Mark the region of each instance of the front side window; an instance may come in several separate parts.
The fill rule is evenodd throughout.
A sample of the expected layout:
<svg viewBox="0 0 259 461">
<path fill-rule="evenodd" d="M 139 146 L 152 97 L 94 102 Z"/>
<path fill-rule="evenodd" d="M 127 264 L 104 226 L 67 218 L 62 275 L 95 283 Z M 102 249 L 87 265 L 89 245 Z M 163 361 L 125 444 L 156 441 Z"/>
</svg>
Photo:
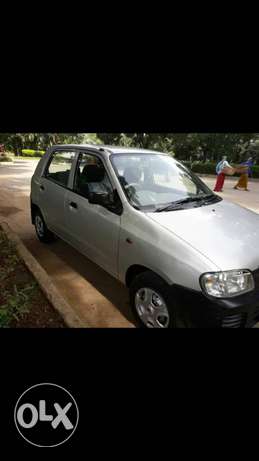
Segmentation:
<svg viewBox="0 0 259 461">
<path fill-rule="evenodd" d="M 79 194 L 87 198 L 91 192 L 96 193 L 109 193 L 112 197 L 113 192 L 113 188 L 103 164 L 101 160 L 97 157 L 93 155 L 81 153 L 79 156 L 74 182 L 74 191 Z"/>
<path fill-rule="evenodd" d="M 56 151 L 53 155 L 45 173 L 45 177 L 63 186 L 68 186 L 69 177 L 72 166 L 73 161 L 75 157 L 75 152 L 67 151 L 69 152 L 61 151 Z"/>
<path fill-rule="evenodd" d="M 175 205 L 179 208 L 180 203 L 187 203 L 194 202 L 198 203 L 201 198 L 210 197 L 217 199 L 210 189 L 195 175 L 184 166 L 168 155 L 164 154 L 137 154 L 115 154 L 111 155 L 111 161 L 118 178 L 127 197 L 131 204 L 139 209 L 154 211 L 164 211 L 164 207 L 168 207 Z M 170 208 L 165 210 L 170 212 Z"/>
</svg>

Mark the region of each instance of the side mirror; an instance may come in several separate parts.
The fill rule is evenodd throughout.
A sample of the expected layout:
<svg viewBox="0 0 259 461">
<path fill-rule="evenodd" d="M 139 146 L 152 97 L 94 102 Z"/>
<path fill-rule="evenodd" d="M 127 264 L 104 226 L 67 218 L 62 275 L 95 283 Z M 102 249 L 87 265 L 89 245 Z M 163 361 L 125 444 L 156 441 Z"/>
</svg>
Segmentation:
<svg viewBox="0 0 259 461">
<path fill-rule="evenodd" d="M 110 193 L 106 192 L 96 193 L 98 192 L 89 192 L 88 197 L 88 199 L 89 203 L 94 204 L 100 205 L 105 207 L 110 206 L 114 204 L 114 202 L 111 198 Z"/>
</svg>

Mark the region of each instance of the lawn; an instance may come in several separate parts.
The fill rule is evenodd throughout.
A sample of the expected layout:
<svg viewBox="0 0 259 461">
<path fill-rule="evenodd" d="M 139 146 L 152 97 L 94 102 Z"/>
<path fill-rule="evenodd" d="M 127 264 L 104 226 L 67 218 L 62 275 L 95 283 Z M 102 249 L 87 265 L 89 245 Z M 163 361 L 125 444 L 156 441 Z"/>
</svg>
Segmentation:
<svg viewBox="0 0 259 461">
<path fill-rule="evenodd" d="M 15 156 L 14 153 L 10 152 L 5 152 L 4 154 L 0 155 L 0 162 L 11 162 L 19 160 L 31 160 L 38 161 L 43 157 L 39 156 L 35 156 L 23 155 Z"/>
<path fill-rule="evenodd" d="M 14 245 L 9 241 L 0 227 L 0 284 L 1 288 L 0 295 L 0 327 L 27 328 L 62 328 L 66 327 L 62 318 L 50 304 L 45 297 L 36 281 L 32 275 L 27 269 L 17 253 Z"/>
<path fill-rule="evenodd" d="M 17 160 L 33 160 L 38 161 L 43 157 L 33 157 L 23 156 L 19 156 L 15 157 L 14 155 L 13 159 L 14 161 Z"/>
</svg>

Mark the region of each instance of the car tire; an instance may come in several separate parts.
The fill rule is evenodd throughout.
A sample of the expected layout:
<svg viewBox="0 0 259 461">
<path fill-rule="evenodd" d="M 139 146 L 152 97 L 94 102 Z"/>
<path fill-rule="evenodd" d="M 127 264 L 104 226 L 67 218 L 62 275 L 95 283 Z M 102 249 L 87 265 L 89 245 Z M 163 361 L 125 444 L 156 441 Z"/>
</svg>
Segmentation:
<svg viewBox="0 0 259 461">
<path fill-rule="evenodd" d="M 175 312 L 172 304 L 172 300 L 170 299 L 169 286 L 164 280 L 154 273 L 150 271 L 146 271 L 135 277 L 129 287 L 130 299 L 130 304 L 137 321 L 140 326 L 150 328 L 176 328 L 176 321 Z"/>
<path fill-rule="evenodd" d="M 34 222 L 36 234 L 39 240 L 44 243 L 51 243 L 55 240 L 55 236 L 47 227 L 43 217 L 40 211 L 38 209 L 35 213 L 34 218 Z"/>
</svg>

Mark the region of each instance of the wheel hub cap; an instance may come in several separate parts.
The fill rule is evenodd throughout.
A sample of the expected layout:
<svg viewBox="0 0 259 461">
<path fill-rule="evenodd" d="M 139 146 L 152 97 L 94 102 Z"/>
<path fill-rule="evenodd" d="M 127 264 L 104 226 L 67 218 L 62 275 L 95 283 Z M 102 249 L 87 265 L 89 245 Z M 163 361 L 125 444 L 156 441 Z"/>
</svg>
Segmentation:
<svg viewBox="0 0 259 461">
<path fill-rule="evenodd" d="M 35 225 L 37 232 L 40 237 L 43 237 L 44 233 L 44 227 L 43 222 L 40 216 L 37 215 L 35 219 Z"/>
<path fill-rule="evenodd" d="M 169 314 L 168 309 L 165 302 L 160 294 L 149 288 L 142 288 L 136 292 L 135 303 L 137 312 L 143 323 L 149 328 L 168 328 L 169 324 Z"/>
</svg>

